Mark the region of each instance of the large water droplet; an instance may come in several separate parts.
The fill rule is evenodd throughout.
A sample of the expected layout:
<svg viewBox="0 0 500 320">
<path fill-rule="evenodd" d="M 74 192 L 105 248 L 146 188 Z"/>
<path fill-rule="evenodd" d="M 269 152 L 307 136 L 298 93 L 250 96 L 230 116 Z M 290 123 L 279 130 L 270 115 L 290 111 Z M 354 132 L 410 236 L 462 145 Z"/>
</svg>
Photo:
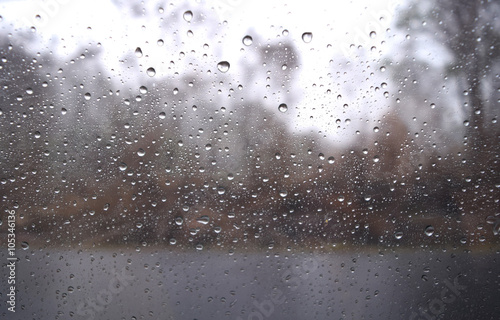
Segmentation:
<svg viewBox="0 0 500 320">
<path fill-rule="evenodd" d="M 289 109 L 288 108 L 286 104 L 282 103 L 283 104 L 280 104 L 278 108 L 280 112 L 284 113 L 285 112 Z"/>
<path fill-rule="evenodd" d="M 127 168 L 127 164 L 123 162 L 121 164 L 120 162 L 119 168 L 121 171 L 125 171 Z"/>
<path fill-rule="evenodd" d="M 248 46 L 252 44 L 253 40 L 254 39 L 250 36 L 248 35 L 244 37 L 242 41 L 244 45 Z"/>
<path fill-rule="evenodd" d="M 183 17 L 185 21 L 190 22 L 192 19 L 193 15 L 192 11 L 188 10 L 189 11 L 184 12 Z"/>
<path fill-rule="evenodd" d="M 166 117 L 166 113 L 164 112 L 160 112 L 159 115 L 160 120 L 161 119 L 165 119 Z"/>
<path fill-rule="evenodd" d="M 208 216 L 204 215 L 205 216 L 202 216 L 196 219 L 197 222 L 205 225 L 209 223 L 210 219 Z"/>
<path fill-rule="evenodd" d="M 306 32 L 302 34 L 302 39 L 305 43 L 309 43 L 313 40 L 312 39 L 313 36 L 311 32 Z"/>
<path fill-rule="evenodd" d="M 145 151 L 141 148 L 137 151 L 138 156 L 143 157 L 145 155 Z"/>
<path fill-rule="evenodd" d="M 135 50 L 135 55 L 140 58 L 141 57 L 143 56 L 143 53 L 141 48 L 139 47 L 138 46 Z"/>
<path fill-rule="evenodd" d="M 151 67 L 147 69 L 147 72 L 148 76 L 152 77 L 155 76 L 156 72 L 154 68 Z"/>
<path fill-rule="evenodd" d="M 217 64 L 217 66 L 218 70 L 223 73 L 225 73 L 229 70 L 230 66 L 229 62 L 225 61 L 222 61 Z"/>
<path fill-rule="evenodd" d="M 427 236 L 432 236 L 434 233 L 434 227 L 431 225 L 430 225 L 426 227 L 424 231 Z"/>
<path fill-rule="evenodd" d="M 180 225 L 179 226 L 183 224 L 183 218 L 179 216 L 180 217 L 176 217 L 175 220 L 176 225 Z"/>
</svg>

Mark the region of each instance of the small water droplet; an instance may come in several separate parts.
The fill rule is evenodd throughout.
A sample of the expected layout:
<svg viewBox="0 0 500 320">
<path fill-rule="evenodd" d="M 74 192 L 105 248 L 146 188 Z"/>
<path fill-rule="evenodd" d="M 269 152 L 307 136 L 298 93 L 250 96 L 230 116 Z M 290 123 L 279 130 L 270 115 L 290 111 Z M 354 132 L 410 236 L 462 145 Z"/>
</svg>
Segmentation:
<svg viewBox="0 0 500 320">
<path fill-rule="evenodd" d="M 29 243 L 25 241 L 23 241 L 22 243 L 21 241 L 21 246 L 23 250 L 25 250 L 29 249 Z"/>
<path fill-rule="evenodd" d="M 372 39 L 376 37 L 376 35 L 377 35 L 375 31 L 371 31 L 373 32 L 370 32 L 370 38 L 372 38 Z"/>
<path fill-rule="evenodd" d="M 166 113 L 164 112 L 160 112 L 159 115 L 160 120 L 161 119 L 165 119 L 166 117 Z"/>
<path fill-rule="evenodd" d="M 312 40 L 313 34 L 310 32 L 306 32 L 302 34 L 302 40 L 306 43 L 310 43 Z"/>
<path fill-rule="evenodd" d="M 91 96 L 91 94 L 87 92 L 87 94 L 86 92 L 84 96 L 85 100 L 90 100 Z"/>
<path fill-rule="evenodd" d="M 287 192 L 286 190 L 283 190 L 279 192 L 279 195 L 282 197 L 286 197 L 288 193 Z"/>
<path fill-rule="evenodd" d="M 278 108 L 280 112 L 284 113 L 285 112 L 289 109 L 288 108 L 286 104 L 285 103 L 281 103 L 283 104 L 280 104 Z"/>
<path fill-rule="evenodd" d="M 142 94 L 146 94 L 148 91 L 147 87 L 143 86 L 141 86 L 140 89 L 140 93 Z"/>
<path fill-rule="evenodd" d="M 403 237 L 403 232 L 396 232 L 395 234 L 395 238 L 399 240 L 400 239 Z"/>
<path fill-rule="evenodd" d="M 37 130 L 34 134 L 35 139 L 36 138 L 40 138 L 41 137 L 41 133 L 38 131 Z"/>
<path fill-rule="evenodd" d="M 61 114 L 64 115 L 67 113 L 67 109 L 63 108 L 61 110 Z"/>
<path fill-rule="evenodd" d="M 225 61 L 222 61 L 217 64 L 217 66 L 218 70 L 223 73 L 225 73 L 229 70 L 230 66 L 229 62 Z"/>
<path fill-rule="evenodd" d="M 145 152 L 141 147 L 137 152 L 138 156 L 142 157 L 145 156 L 146 153 Z"/>
<path fill-rule="evenodd" d="M 252 44 L 253 40 L 254 39 L 250 36 L 248 35 L 244 37 L 242 41 L 245 46 L 248 46 Z"/>
</svg>

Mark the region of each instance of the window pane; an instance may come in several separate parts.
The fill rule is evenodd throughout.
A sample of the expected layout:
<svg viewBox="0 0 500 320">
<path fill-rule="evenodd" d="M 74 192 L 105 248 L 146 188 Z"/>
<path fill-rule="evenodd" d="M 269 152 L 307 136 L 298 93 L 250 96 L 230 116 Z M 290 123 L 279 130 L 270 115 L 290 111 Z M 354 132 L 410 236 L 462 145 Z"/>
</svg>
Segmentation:
<svg viewBox="0 0 500 320">
<path fill-rule="evenodd" d="M 1 255 L 5 272 L 0 282 L 2 291 L 1 316 L 7 319 L 480 319 L 497 319 L 500 310 L 498 266 L 500 221 L 499 128 L 500 80 L 500 3 L 496 1 L 435 0 L 324 2 L 319 0 L 286 2 L 227 0 L 204 1 L 7 1 L 0 3 L 0 135 Z"/>
</svg>

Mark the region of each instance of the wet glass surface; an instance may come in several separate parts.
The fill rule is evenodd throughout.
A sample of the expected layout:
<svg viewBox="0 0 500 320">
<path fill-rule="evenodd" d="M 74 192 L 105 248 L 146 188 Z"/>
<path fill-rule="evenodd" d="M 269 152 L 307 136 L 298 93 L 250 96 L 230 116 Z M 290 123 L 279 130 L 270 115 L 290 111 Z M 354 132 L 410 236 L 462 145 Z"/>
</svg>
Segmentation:
<svg viewBox="0 0 500 320">
<path fill-rule="evenodd" d="M 283 2 L 227 0 L 158 2 L 41 0 L 0 2 L 0 189 L 2 212 L 0 219 L 0 261 L 2 265 L 0 319 L 497 319 L 499 314 L 500 194 L 499 156 L 500 54 L 500 3 L 493 1 L 423 1 Z"/>
</svg>

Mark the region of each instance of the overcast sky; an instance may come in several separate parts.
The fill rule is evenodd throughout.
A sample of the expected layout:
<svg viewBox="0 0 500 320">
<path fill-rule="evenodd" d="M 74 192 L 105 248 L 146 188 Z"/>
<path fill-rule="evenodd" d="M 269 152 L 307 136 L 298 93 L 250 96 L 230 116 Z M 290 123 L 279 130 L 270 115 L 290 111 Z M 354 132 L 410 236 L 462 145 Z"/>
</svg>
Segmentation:
<svg viewBox="0 0 500 320">
<path fill-rule="evenodd" d="M 90 48 L 100 42 L 103 53 L 102 58 L 107 68 L 118 74 L 126 71 L 121 61 L 138 46 L 144 50 L 141 64 L 155 66 L 158 78 L 167 73 L 168 68 L 184 69 L 189 61 L 178 61 L 178 51 L 199 50 L 208 54 L 210 60 L 226 60 L 231 63 L 230 74 L 236 78 L 242 73 L 244 65 L 250 62 L 243 59 L 245 47 L 242 43 L 243 36 L 249 34 L 264 42 L 288 41 L 293 43 L 298 51 L 301 65 L 297 74 L 297 90 L 291 96 L 294 119 L 290 119 L 295 130 L 307 130 L 322 131 L 341 140 L 350 135 L 367 121 L 375 123 L 385 111 L 390 102 L 382 97 L 382 92 L 374 93 L 373 88 L 384 82 L 391 86 L 391 75 L 383 69 L 383 57 L 392 52 L 405 41 L 404 34 L 392 27 L 394 16 L 400 1 L 368 0 L 358 1 L 324 1 L 318 0 L 277 2 L 265 0 L 244 1 L 240 0 L 221 0 L 205 2 L 194 1 L 164 2 L 149 1 L 141 7 L 144 11 L 142 17 L 132 12 L 131 7 L 100 0 L 76 1 L 51 0 L 46 2 L 18 1 L 3 2 L 0 6 L 4 24 L 11 24 L 15 28 L 28 29 L 33 26 L 45 46 L 49 46 L 49 38 L 57 39 L 59 49 L 49 48 L 59 55 L 74 55 L 76 49 L 87 43 Z M 164 41 L 163 51 L 170 44 L 175 44 L 176 48 L 172 48 L 174 55 L 169 57 L 159 53 L 158 38 Z M 194 16 L 190 22 L 181 15 L 185 10 L 191 10 Z M 312 41 L 304 42 L 301 35 L 306 32 L 312 33 Z M 341 119 L 341 130 L 335 121 Z M 171 60 L 176 61 L 175 66 L 170 65 Z M 133 86 L 140 84 L 128 83 Z"/>
</svg>

